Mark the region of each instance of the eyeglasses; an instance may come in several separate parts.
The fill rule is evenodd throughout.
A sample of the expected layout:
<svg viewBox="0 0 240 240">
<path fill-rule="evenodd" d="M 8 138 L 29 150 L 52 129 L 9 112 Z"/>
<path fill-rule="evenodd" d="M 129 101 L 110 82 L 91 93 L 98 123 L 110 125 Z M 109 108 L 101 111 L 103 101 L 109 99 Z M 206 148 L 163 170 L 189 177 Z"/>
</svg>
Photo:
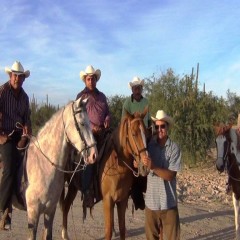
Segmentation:
<svg viewBox="0 0 240 240">
<path fill-rule="evenodd" d="M 166 129 L 166 124 L 163 124 L 159 125 L 155 125 L 155 130 L 164 129 Z"/>
</svg>

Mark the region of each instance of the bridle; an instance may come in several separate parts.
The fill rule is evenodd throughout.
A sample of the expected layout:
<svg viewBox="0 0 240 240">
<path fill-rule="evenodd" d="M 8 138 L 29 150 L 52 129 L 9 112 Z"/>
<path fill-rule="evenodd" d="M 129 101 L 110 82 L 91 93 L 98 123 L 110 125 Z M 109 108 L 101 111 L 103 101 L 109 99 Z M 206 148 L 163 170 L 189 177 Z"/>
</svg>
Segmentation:
<svg viewBox="0 0 240 240">
<path fill-rule="evenodd" d="M 240 178 L 236 178 L 231 175 L 230 172 L 231 169 L 233 165 L 233 163 L 230 164 L 229 160 L 229 156 L 227 155 L 232 154 L 236 155 L 235 154 L 231 152 L 231 140 L 229 136 L 227 137 L 223 134 L 221 135 L 224 137 L 227 144 L 225 153 L 223 157 L 221 157 L 217 156 L 217 157 L 222 159 L 224 168 L 226 171 L 228 175 L 228 177 L 232 179 L 233 180 L 240 182 Z M 217 142 L 217 139 L 216 140 Z"/>
<path fill-rule="evenodd" d="M 222 134 L 222 138 L 224 138 L 224 142 L 228 143 L 227 144 L 226 149 L 226 151 L 223 151 L 224 155 L 223 153 L 223 156 L 219 156 L 218 153 L 219 155 L 219 150 L 217 153 L 217 158 L 220 159 L 218 158 L 222 159 L 224 167 L 225 170 L 226 166 L 226 162 L 229 162 L 227 161 L 228 159 L 228 155 L 230 148 L 230 141 L 228 141 L 228 139 L 223 135 Z M 217 142 L 221 135 L 219 135 L 216 140 L 216 144 Z M 224 145 L 224 150 L 225 150 L 225 146 Z"/>
<path fill-rule="evenodd" d="M 139 146 L 136 140 L 135 134 L 133 132 L 131 126 L 131 124 L 137 121 L 141 120 L 141 118 L 136 118 L 132 120 L 128 120 L 127 124 L 127 128 L 126 145 L 128 145 L 130 147 L 132 156 L 133 156 L 135 160 L 137 156 L 140 160 L 141 159 L 140 155 L 142 152 L 146 152 L 147 150 L 146 146 L 146 142 L 144 142 L 145 146 L 144 148 L 140 149 L 139 150 Z M 137 149 L 137 153 L 134 151 L 129 139 L 129 135 L 128 133 L 130 132 L 136 149 Z M 142 136 L 142 139 L 144 139 L 143 136 L 143 131 L 141 125 L 140 127 L 141 132 Z M 129 132 L 128 130 L 129 128 Z"/>
<path fill-rule="evenodd" d="M 141 160 L 141 153 L 143 152 L 147 152 L 146 143 L 144 136 L 143 130 L 141 125 L 140 127 L 142 138 L 144 142 L 145 147 L 141 149 L 140 148 L 138 142 L 137 144 L 135 133 L 134 135 L 133 131 L 131 127 L 131 124 L 137 121 L 141 121 L 143 119 L 139 118 L 134 118 L 133 120 L 129 120 L 128 118 L 126 125 L 127 123 L 127 127 L 126 132 L 127 132 L 126 141 L 126 146 L 129 146 L 131 153 L 134 159 L 139 159 L 139 163 Z M 134 176 L 138 177 L 140 175 L 139 171 L 139 167 L 137 172 L 132 168 L 124 161 L 122 162 L 133 172 Z M 138 152 L 135 152 L 131 143 L 129 133 L 131 134 L 131 138 L 133 139 L 133 142 L 137 151 Z"/>
<path fill-rule="evenodd" d="M 87 165 L 85 161 L 87 153 L 88 150 L 96 145 L 96 142 L 90 145 L 87 145 L 86 139 L 84 137 L 82 133 L 81 128 L 82 127 L 84 127 L 84 123 L 80 123 L 81 126 L 80 128 L 76 118 L 76 115 L 81 112 L 81 110 L 75 111 L 74 108 L 74 102 L 72 102 L 72 112 L 74 120 L 74 124 L 77 131 L 79 135 L 80 139 L 83 144 L 84 147 L 79 152 L 83 158 L 85 163 L 84 165 Z M 81 160 L 79 162 L 76 168 L 72 171 L 68 171 L 63 169 L 56 164 L 43 152 L 39 143 L 37 137 L 35 137 L 36 139 L 37 145 L 34 141 L 33 143 L 40 151 L 43 155 L 51 164 L 53 166 L 58 170 L 65 173 L 75 173 L 83 170 L 84 168 L 85 170 L 85 166 L 84 167 L 79 169 L 79 167 Z M 66 131 L 66 125 L 64 121 L 64 113 L 66 108 L 64 106 L 62 113 L 62 118 L 64 129 L 64 133 L 67 139 L 68 144 L 69 143 L 76 149 L 75 145 L 70 141 Z"/>
<path fill-rule="evenodd" d="M 92 143 L 94 144 L 88 145 L 87 144 L 86 139 L 84 137 L 82 133 L 81 129 L 78 124 L 76 117 L 77 114 L 81 112 L 81 110 L 75 111 L 74 108 L 74 101 L 72 104 L 72 110 L 74 121 L 75 127 L 80 137 L 80 139 L 84 146 L 83 150 L 79 151 L 81 152 L 85 152 L 89 149 L 95 146 L 96 144 L 96 142 Z M 76 148 L 73 144 L 69 139 L 66 132 L 65 128 L 64 126 L 65 134 L 69 143 L 76 149 Z M 83 127 L 84 127 L 84 123 L 81 123 L 80 121 L 80 126 Z M 63 122 L 64 124 L 64 119 Z M 65 127 L 65 124 L 64 125 Z"/>
</svg>

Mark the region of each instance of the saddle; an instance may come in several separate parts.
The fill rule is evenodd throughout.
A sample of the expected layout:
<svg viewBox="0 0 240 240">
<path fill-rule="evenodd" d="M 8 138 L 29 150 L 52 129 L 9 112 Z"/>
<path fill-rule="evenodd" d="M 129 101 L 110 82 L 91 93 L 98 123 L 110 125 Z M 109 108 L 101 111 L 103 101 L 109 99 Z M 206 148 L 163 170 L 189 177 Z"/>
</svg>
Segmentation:
<svg viewBox="0 0 240 240">
<path fill-rule="evenodd" d="M 93 168 L 92 179 L 89 189 L 87 193 L 83 194 L 83 207 L 86 208 L 90 208 L 90 209 L 97 203 L 102 200 L 102 196 L 100 188 L 99 177 L 99 169 L 104 153 L 105 148 L 109 138 L 111 137 L 112 129 L 111 128 L 107 129 L 104 129 L 96 134 L 94 132 L 94 136 L 97 142 L 97 147 L 99 152 L 97 161 L 93 164 Z"/>
</svg>

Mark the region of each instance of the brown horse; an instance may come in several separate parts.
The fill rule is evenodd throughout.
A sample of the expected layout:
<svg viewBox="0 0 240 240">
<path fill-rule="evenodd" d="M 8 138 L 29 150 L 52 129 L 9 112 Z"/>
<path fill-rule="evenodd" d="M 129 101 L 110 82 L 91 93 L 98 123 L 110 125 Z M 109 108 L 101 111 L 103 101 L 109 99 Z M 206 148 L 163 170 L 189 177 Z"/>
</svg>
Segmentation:
<svg viewBox="0 0 240 240">
<path fill-rule="evenodd" d="M 218 171 L 221 172 L 226 171 L 228 175 L 228 190 L 232 190 L 232 196 L 234 208 L 235 215 L 235 219 L 236 239 L 240 240 L 240 172 L 239 168 L 240 164 L 239 160 L 239 150 L 237 147 L 238 141 L 238 137 L 236 133 L 236 129 L 232 129 L 231 125 L 226 125 L 228 126 L 223 126 L 215 127 L 215 131 L 217 135 L 216 142 L 217 151 L 217 155 L 216 166 Z"/>
<path fill-rule="evenodd" d="M 143 156 L 148 154 L 146 147 L 146 129 L 143 122 L 143 119 L 146 113 L 146 110 L 143 114 L 137 113 L 133 115 L 127 114 L 125 118 L 122 120 L 120 125 L 113 133 L 106 146 L 102 161 L 100 167 L 99 179 L 103 198 L 103 205 L 105 225 L 105 239 L 110 240 L 112 237 L 112 232 L 114 220 L 114 207 L 116 203 L 117 208 L 119 227 L 120 235 L 120 239 L 125 239 L 125 214 L 127 206 L 129 194 L 133 181 L 134 176 L 146 176 L 149 170 L 142 164 L 141 159 Z M 138 173 L 132 168 L 134 159 L 139 163 Z"/>
<path fill-rule="evenodd" d="M 148 174 L 149 170 L 142 164 L 141 159 L 143 156 L 148 154 L 146 147 L 146 130 L 143 119 L 147 112 L 146 108 L 143 114 L 137 113 L 133 115 L 126 113 L 125 117 L 117 128 L 112 132 L 111 136 L 107 139 L 101 152 L 103 151 L 99 166 L 99 182 L 102 195 L 105 224 L 105 239 L 111 239 L 114 220 L 114 206 L 117 205 L 118 218 L 120 234 L 120 239 L 125 239 L 125 216 L 128 200 L 134 177 L 145 176 Z M 63 224 L 62 235 L 63 239 L 68 239 L 67 228 L 67 218 L 69 209 L 76 196 L 79 187 L 74 183 L 69 185 L 67 194 L 65 199 L 61 199 L 61 202 L 63 214 Z M 134 169 L 133 164 L 134 158 L 138 163 L 138 169 Z M 80 177 L 76 175 L 76 179 Z"/>
</svg>

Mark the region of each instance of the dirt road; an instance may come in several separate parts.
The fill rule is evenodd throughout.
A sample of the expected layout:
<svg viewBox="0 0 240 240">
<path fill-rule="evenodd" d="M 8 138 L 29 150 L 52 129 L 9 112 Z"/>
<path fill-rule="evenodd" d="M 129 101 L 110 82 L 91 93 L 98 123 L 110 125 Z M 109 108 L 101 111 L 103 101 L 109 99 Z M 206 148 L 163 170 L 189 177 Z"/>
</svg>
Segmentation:
<svg viewBox="0 0 240 240">
<path fill-rule="evenodd" d="M 216 204 L 205 204 L 205 207 L 202 203 L 198 204 L 197 202 L 194 204 L 187 204 L 179 203 L 179 207 L 181 222 L 181 239 L 186 240 L 234 240 L 234 220 L 232 207 L 226 205 Z M 103 219 L 102 204 L 98 203 L 95 207 L 93 213 L 94 220 L 89 215 L 83 224 L 82 219 L 82 211 L 80 198 L 78 198 L 74 203 L 69 215 L 69 234 L 72 240 L 82 240 L 91 239 L 100 240 L 104 239 L 104 224 Z M 18 240 L 27 239 L 27 220 L 26 213 L 18 210 L 14 210 L 13 215 L 13 219 L 12 230 L 0 232 L 0 240 Z M 130 199 L 126 217 L 127 235 L 127 239 L 141 240 L 145 239 L 144 228 L 144 212 L 140 210 L 134 212 L 136 213 L 132 217 L 131 208 L 131 201 Z M 53 235 L 55 240 L 61 239 L 61 215 L 58 207 L 54 223 L 54 231 Z M 41 219 L 38 232 L 38 239 L 41 239 L 42 219 Z M 112 239 L 119 239 L 117 223 L 117 219 L 115 215 L 115 223 L 117 235 Z"/>
</svg>

